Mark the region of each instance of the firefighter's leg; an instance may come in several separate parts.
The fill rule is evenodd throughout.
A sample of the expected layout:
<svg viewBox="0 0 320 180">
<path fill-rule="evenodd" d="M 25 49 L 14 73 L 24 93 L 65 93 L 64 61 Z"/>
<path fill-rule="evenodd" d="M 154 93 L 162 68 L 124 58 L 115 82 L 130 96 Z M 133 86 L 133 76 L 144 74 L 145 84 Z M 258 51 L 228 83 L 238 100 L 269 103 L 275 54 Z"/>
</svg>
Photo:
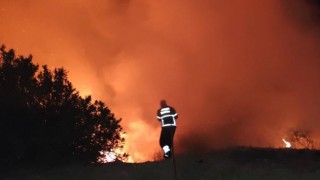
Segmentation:
<svg viewBox="0 0 320 180">
<path fill-rule="evenodd" d="M 171 140 L 170 129 L 166 127 L 162 128 L 160 139 L 160 145 L 163 150 L 164 154 L 165 159 L 166 158 L 169 158 L 171 154 L 170 143 Z"/>
<path fill-rule="evenodd" d="M 171 150 L 173 147 L 173 141 L 176 128 L 175 126 L 168 127 L 171 129 L 169 129 L 170 133 L 169 131 L 170 135 L 170 139 L 169 137 L 170 141 L 169 139 L 168 144 Z"/>
</svg>

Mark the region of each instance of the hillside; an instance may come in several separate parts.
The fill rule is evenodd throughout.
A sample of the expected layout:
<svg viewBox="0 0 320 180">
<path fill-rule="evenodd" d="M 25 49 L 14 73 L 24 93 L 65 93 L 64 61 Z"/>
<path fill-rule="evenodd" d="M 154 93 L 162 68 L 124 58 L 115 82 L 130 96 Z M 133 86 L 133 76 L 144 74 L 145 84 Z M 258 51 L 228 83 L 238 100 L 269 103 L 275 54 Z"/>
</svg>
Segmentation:
<svg viewBox="0 0 320 180">
<path fill-rule="evenodd" d="M 177 173 L 177 178 L 183 180 L 188 179 L 192 180 L 197 179 L 238 180 L 265 180 L 270 179 L 275 180 L 279 179 L 302 180 L 302 179 L 313 180 L 320 179 L 320 151 L 308 150 L 278 149 L 256 148 L 248 148 L 242 147 L 231 149 L 207 153 L 188 155 L 180 155 L 176 157 Z M 20 166 L 6 172 L 1 175 L 1 179 L 6 180 L 60 180 L 102 180 L 115 179 L 119 180 L 126 179 L 150 179 L 155 180 L 168 179 L 174 179 L 174 170 L 172 160 L 163 160 L 155 162 L 133 163 L 127 163 L 117 162 L 99 165 L 87 165 L 71 164 L 60 166 L 53 166 L 49 167 L 38 165 Z"/>
</svg>

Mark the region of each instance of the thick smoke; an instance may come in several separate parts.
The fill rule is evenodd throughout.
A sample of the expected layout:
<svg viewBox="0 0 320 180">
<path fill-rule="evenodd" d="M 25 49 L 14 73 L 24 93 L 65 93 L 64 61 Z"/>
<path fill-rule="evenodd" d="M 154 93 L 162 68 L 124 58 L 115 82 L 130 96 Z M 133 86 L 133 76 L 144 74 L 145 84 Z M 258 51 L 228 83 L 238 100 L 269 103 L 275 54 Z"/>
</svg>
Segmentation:
<svg viewBox="0 0 320 180">
<path fill-rule="evenodd" d="M 65 0 L 24 0 L 17 1 L 1 0 L 0 11 L 0 42 L 16 50 L 21 54 L 33 54 L 37 63 L 57 67 L 64 66 L 69 72 L 70 79 L 83 94 L 92 94 L 94 98 L 104 100 L 116 115 L 123 118 L 122 124 L 127 132 L 127 149 L 136 161 L 143 160 L 152 160 L 154 153 L 160 150 L 158 143 L 160 126 L 155 117 L 160 99 L 166 99 L 179 113 L 178 127 L 176 135 L 176 150 L 181 153 L 191 151 L 202 151 L 239 145 L 277 147 L 283 146 L 281 140 L 291 128 L 307 130 L 315 139 L 319 138 L 320 98 L 320 72 L 319 3 L 315 1 L 265 0 L 226 1 L 218 0 L 203 0 L 199 1 L 187 0 L 174 1 L 124 0 L 97 0 L 93 1 Z"/>
</svg>

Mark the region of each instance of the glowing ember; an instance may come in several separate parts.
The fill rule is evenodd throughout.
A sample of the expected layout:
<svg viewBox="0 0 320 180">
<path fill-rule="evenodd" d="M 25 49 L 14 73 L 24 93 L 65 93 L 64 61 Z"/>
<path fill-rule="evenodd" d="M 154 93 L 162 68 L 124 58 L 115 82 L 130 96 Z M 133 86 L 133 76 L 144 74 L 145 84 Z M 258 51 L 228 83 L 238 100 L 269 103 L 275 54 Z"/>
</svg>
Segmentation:
<svg viewBox="0 0 320 180">
<path fill-rule="evenodd" d="M 285 144 L 286 149 L 287 148 L 291 148 L 291 143 L 287 141 L 284 139 L 282 139 Z"/>
</svg>

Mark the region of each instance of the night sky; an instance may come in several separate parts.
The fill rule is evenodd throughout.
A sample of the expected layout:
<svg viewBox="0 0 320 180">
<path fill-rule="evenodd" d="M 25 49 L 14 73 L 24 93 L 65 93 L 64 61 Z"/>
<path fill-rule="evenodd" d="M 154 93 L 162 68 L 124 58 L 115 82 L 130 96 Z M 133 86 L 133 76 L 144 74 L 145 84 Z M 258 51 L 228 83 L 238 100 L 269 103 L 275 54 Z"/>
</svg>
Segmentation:
<svg viewBox="0 0 320 180">
<path fill-rule="evenodd" d="M 155 152 L 161 150 L 158 144 L 160 129 L 160 125 L 156 118 L 156 111 L 159 107 L 159 100 L 164 99 L 179 112 L 178 126 L 175 139 L 177 152 L 202 151 L 233 146 L 283 147 L 282 138 L 286 137 L 291 129 L 301 129 L 309 132 L 315 142 L 320 139 L 320 3 L 316 0 L 248 0 L 236 1 L 210 0 L 164 0 L 160 1 L 140 0 L 95 0 L 90 2 L 83 0 L 0 0 L 0 43 L 16 50 L 18 55 L 34 55 L 34 62 L 41 65 L 46 64 L 51 68 L 60 67 L 67 69 L 70 80 L 83 96 L 90 94 L 96 99 L 103 100 L 117 117 L 123 119 L 122 125 L 127 133 L 126 151 L 137 161 L 152 160 Z"/>
</svg>

